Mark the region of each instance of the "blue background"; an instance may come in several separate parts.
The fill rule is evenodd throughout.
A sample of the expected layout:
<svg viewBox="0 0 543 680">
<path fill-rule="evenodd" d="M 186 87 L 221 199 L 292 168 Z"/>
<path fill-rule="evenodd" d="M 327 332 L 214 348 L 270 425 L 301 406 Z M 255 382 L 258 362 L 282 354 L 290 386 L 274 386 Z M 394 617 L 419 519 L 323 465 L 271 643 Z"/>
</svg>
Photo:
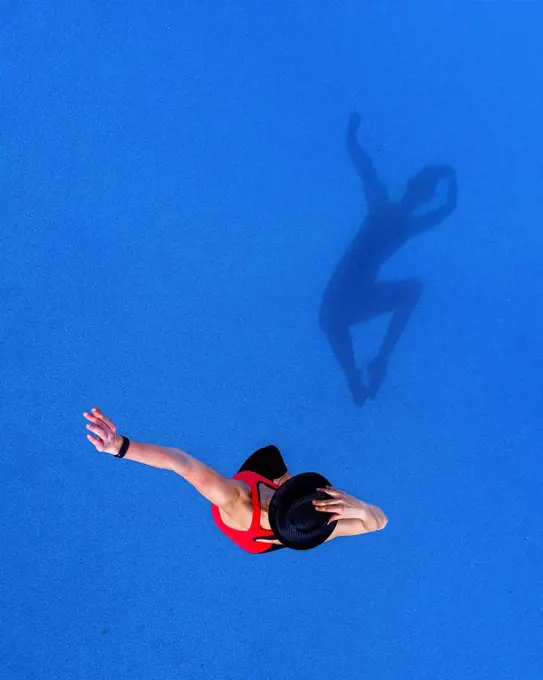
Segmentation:
<svg viewBox="0 0 543 680">
<path fill-rule="evenodd" d="M 541 484 L 541 177 L 543 173 L 541 2 L 247 2 L 2 2 L 0 8 L 1 419 L 2 427 L 0 543 L 0 678 L 110 680 L 183 678 L 494 680 L 538 678 L 543 662 Z M 360 138 L 396 198 L 408 177 L 430 162 L 454 165 L 460 184 L 460 207 L 442 226 L 406 246 L 383 270 L 383 278 L 421 277 L 425 293 L 393 357 L 389 376 L 376 402 L 356 410 L 316 320 L 321 294 L 334 266 L 365 215 L 362 190 L 345 151 L 345 123 L 353 107 L 363 116 Z M 82 411 L 98 404 L 132 439 L 181 447 L 230 475 L 256 447 L 275 442 L 293 473 L 318 469 L 336 485 L 384 508 L 391 520 L 384 533 L 334 542 L 309 553 L 283 552 L 252 558 L 232 544 L 213 526 L 208 503 L 177 475 L 98 454 L 86 440 Z M 387 323 L 383 318 L 355 330 L 358 362 L 371 359 Z"/>
</svg>

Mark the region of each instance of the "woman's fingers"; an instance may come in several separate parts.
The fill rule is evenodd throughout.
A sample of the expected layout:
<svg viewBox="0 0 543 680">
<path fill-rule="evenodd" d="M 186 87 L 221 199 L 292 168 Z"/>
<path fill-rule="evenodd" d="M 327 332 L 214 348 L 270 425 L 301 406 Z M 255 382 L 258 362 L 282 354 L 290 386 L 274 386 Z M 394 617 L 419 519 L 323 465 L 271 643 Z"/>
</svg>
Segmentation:
<svg viewBox="0 0 543 680">
<path fill-rule="evenodd" d="M 85 418 L 91 422 L 104 428 L 107 428 L 108 426 L 103 419 L 97 416 L 92 413 L 86 412 L 84 412 L 83 415 Z"/>
<path fill-rule="evenodd" d="M 95 447 L 98 451 L 103 452 L 115 438 L 116 430 L 115 424 L 108 418 L 104 415 L 98 407 L 94 407 L 89 411 L 83 412 L 83 417 L 89 421 L 85 428 L 92 434 L 87 434 L 87 438 Z"/>
<path fill-rule="evenodd" d="M 94 417 L 102 421 L 107 427 L 111 429 L 114 434 L 116 431 L 116 426 L 108 417 L 104 415 L 98 407 L 91 408 L 91 410 Z"/>
<path fill-rule="evenodd" d="M 333 487 L 330 486 L 322 488 L 318 488 L 317 491 L 320 491 L 325 493 L 333 497 L 337 497 L 343 495 L 344 492 L 341 491 Z"/>
<path fill-rule="evenodd" d="M 329 507 L 343 505 L 345 504 L 341 498 L 332 498 L 334 499 L 320 500 L 314 500 L 313 503 L 316 507 Z"/>
<path fill-rule="evenodd" d="M 96 435 L 99 439 L 104 440 L 105 440 L 108 435 L 107 431 L 102 427 L 98 425 L 91 424 L 87 424 L 86 427 L 89 431 Z"/>
<path fill-rule="evenodd" d="M 95 447 L 98 451 L 102 452 L 104 449 L 104 443 L 102 439 L 93 437 L 89 434 L 87 434 L 87 438 Z"/>
<path fill-rule="evenodd" d="M 338 490 L 331 487 L 327 487 L 322 489 L 317 490 L 325 493 L 330 497 L 323 499 L 315 499 L 313 504 L 323 505 L 323 504 L 327 505 L 345 502 L 345 494 Z"/>
<path fill-rule="evenodd" d="M 83 417 L 91 423 L 86 425 L 86 429 L 93 435 L 87 433 L 87 439 L 98 451 L 103 452 L 110 441 L 115 438 L 116 428 L 114 423 L 102 413 L 98 407 L 94 407 L 89 411 L 83 412 Z"/>
<path fill-rule="evenodd" d="M 335 514 L 328 520 L 327 524 L 330 524 L 335 521 L 342 519 L 342 516 L 339 514 Z"/>
<path fill-rule="evenodd" d="M 318 511 L 330 513 L 330 512 L 343 513 L 344 509 L 344 504 L 338 500 L 337 502 L 327 503 L 314 504 L 315 509 Z"/>
<path fill-rule="evenodd" d="M 91 426 L 87 425 L 87 428 L 106 441 L 114 439 L 116 432 L 116 426 L 105 416 L 101 412 L 98 408 L 94 408 L 89 412 L 84 412 L 83 415 L 93 425 Z M 99 430 L 93 429 L 94 428 L 99 428 Z"/>
<path fill-rule="evenodd" d="M 343 516 L 344 512 L 344 508 L 340 506 L 336 506 L 338 507 L 326 508 L 316 508 L 317 510 L 318 511 L 339 516 Z"/>
</svg>

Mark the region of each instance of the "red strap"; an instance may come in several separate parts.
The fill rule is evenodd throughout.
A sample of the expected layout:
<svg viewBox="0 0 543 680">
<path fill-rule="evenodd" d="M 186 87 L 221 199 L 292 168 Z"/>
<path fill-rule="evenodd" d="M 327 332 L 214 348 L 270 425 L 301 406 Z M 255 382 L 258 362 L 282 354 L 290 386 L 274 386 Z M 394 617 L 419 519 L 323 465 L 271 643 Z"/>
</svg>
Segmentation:
<svg viewBox="0 0 543 680">
<path fill-rule="evenodd" d="M 260 524 L 261 509 L 258 485 L 263 484 L 273 489 L 278 488 L 278 485 L 256 473 L 251 471 L 243 471 L 236 474 L 233 478 L 245 482 L 250 488 L 253 508 L 253 512 L 250 529 L 243 531 L 237 530 L 227 526 L 223 521 L 217 506 L 212 505 L 212 514 L 215 522 L 221 531 L 244 550 L 253 554 L 262 553 L 268 551 L 273 544 L 263 542 L 255 541 L 255 538 L 274 538 L 273 532 L 262 528 Z"/>
</svg>

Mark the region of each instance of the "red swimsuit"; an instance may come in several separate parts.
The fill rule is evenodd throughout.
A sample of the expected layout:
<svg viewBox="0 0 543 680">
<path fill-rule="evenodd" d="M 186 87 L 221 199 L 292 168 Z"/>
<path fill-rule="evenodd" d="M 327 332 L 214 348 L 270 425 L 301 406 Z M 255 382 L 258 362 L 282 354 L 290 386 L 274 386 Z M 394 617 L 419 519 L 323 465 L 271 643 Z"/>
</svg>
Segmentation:
<svg viewBox="0 0 543 680">
<path fill-rule="evenodd" d="M 233 479 L 243 481 L 250 487 L 253 509 L 253 514 L 250 528 L 246 531 L 233 529 L 225 524 L 221 518 L 218 506 L 212 505 L 212 512 L 213 518 L 220 530 L 245 551 L 254 554 L 258 554 L 268 552 L 273 549 L 278 549 L 278 545 L 262 542 L 258 542 L 254 539 L 260 538 L 273 539 L 274 535 L 272 531 L 264 529 L 260 526 L 261 509 L 258 484 L 264 484 L 272 489 L 277 489 L 278 485 L 258 473 L 247 470 L 243 470 L 234 475 Z"/>
</svg>

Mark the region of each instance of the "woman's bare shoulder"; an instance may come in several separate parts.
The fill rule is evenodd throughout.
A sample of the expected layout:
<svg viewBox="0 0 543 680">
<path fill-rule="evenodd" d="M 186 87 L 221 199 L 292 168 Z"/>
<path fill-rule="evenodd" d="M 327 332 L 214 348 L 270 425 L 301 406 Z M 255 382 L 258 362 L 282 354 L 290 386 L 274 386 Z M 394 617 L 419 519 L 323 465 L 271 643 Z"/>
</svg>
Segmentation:
<svg viewBox="0 0 543 680">
<path fill-rule="evenodd" d="M 280 486 L 285 482 L 293 476 L 291 474 L 288 470 L 285 474 L 280 477 L 273 480 L 272 480 L 275 485 L 276 483 L 279 487 Z"/>
<path fill-rule="evenodd" d="M 232 502 L 227 505 L 220 508 L 220 513 L 221 517 L 226 524 L 232 528 L 240 530 L 244 530 L 248 529 L 251 523 L 253 511 L 251 493 L 247 484 L 239 480 L 233 480 L 238 488 L 238 492 Z"/>
</svg>

